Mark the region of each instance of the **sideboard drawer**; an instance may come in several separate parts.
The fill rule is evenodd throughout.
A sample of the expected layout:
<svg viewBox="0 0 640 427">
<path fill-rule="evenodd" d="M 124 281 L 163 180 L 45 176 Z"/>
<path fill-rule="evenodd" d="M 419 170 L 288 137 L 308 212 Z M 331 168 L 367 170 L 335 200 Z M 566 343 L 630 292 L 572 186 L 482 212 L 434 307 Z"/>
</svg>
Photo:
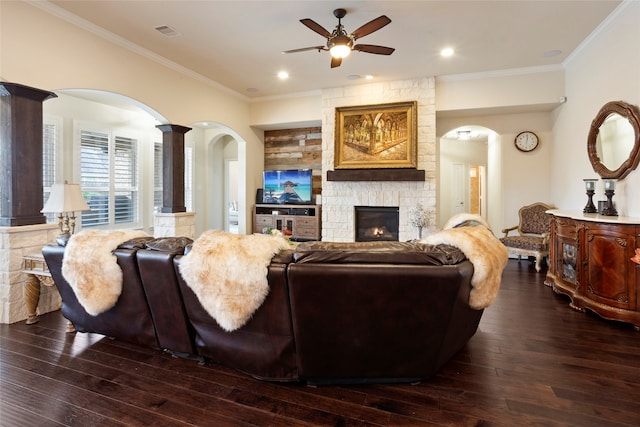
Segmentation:
<svg viewBox="0 0 640 427">
<path fill-rule="evenodd" d="M 570 238 L 575 239 L 577 235 L 577 227 L 575 221 L 569 221 L 562 219 L 556 219 L 556 231 L 558 236 Z"/>
</svg>

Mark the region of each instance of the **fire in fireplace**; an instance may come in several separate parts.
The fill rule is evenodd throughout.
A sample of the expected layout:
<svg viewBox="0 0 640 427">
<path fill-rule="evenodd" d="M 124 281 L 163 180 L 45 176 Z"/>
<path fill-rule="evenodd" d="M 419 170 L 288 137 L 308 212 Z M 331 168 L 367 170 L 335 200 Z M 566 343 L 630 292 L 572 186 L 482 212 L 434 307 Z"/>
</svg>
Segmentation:
<svg viewBox="0 0 640 427">
<path fill-rule="evenodd" d="M 359 242 L 374 241 L 399 241 L 399 207 L 383 207 L 355 206 L 355 240 Z"/>
</svg>

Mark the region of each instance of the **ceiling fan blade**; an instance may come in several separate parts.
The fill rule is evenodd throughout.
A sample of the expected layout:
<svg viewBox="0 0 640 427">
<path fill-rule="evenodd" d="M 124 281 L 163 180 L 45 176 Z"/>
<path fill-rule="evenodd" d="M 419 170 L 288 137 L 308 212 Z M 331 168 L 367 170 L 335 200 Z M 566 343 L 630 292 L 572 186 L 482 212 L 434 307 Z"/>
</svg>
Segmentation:
<svg viewBox="0 0 640 427">
<path fill-rule="evenodd" d="M 309 47 L 296 49 L 284 51 L 281 53 L 285 54 L 301 52 L 305 51 L 316 50 L 320 51 L 322 50 L 326 50 L 328 49 L 324 46 L 316 46 L 312 47 Z"/>
<path fill-rule="evenodd" d="M 331 37 L 331 33 L 319 24 L 314 21 L 310 19 L 306 18 L 307 19 L 301 19 L 300 22 L 315 32 L 327 38 Z"/>
<path fill-rule="evenodd" d="M 383 46 L 364 44 L 358 44 L 353 46 L 352 50 L 368 53 L 384 55 L 391 55 L 396 49 L 388 47 Z"/>
<path fill-rule="evenodd" d="M 342 58 L 338 58 L 332 57 L 331 60 L 331 68 L 335 68 L 340 66 L 342 61 Z"/>
<path fill-rule="evenodd" d="M 390 23 L 392 21 L 385 15 L 383 15 L 363 25 L 354 31 L 350 34 L 357 39 L 361 38 L 371 33 L 380 29 Z"/>
</svg>

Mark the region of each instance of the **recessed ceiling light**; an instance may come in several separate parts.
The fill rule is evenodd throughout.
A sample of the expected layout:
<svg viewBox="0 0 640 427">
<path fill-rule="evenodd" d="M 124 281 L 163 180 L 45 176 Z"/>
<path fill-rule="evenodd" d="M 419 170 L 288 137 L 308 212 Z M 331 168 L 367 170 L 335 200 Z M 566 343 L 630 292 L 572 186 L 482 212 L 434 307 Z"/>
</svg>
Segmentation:
<svg viewBox="0 0 640 427">
<path fill-rule="evenodd" d="M 365 75 L 365 79 L 370 80 L 374 78 L 374 76 L 370 74 L 366 74 L 368 75 Z"/>
<path fill-rule="evenodd" d="M 346 78 L 349 80 L 357 80 L 361 78 L 361 76 L 359 75 L 351 74 L 353 75 L 348 75 Z"/>
<path fill-rule="evenodd" d="M 255 93 L 259 91 L 257 88 L 253 87 L 250 87 L 245 90 L 250 93 Z"/>
<path fill-rule="evenodd" d="M 286 71 L 281 71 L 279 72 L 278 73 L 278 78 L 282 80 L 288 79 L 289 75 Z"/>
<path fill-rule="evenodd" d="M 440 54 L 444 57 L 448 57 L 452 56 L 455 52 L 453 48 L 445 48 L 441 50 Z"/>
</svg>

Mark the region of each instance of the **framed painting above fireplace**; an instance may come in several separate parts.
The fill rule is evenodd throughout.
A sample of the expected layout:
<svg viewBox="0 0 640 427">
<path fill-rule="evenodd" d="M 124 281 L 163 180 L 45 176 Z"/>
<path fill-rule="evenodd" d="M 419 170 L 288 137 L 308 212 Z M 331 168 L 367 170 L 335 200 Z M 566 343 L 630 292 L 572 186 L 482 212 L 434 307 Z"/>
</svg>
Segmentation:
<svg viewBox="0 0 640 427">
<path fill-rule="evenodd" d="M 417 101 L 404 102 L 361 106 L 337 107 L 335 121 L 335 141 L 334 164 L 335 169 L 411 168 L 417 168 Z"/>
</svg>

